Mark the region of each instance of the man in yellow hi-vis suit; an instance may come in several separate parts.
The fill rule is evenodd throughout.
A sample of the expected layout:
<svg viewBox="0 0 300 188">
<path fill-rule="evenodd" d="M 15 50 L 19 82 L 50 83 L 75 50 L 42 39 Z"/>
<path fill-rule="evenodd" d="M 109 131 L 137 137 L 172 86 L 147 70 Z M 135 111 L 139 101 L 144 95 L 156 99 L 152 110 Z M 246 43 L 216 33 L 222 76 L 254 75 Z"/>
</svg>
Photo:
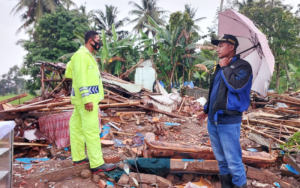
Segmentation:
<svg viewBox="0 0 300 188">
<path fill-rule="evenodd" d="M 74 106 L 74 110 L 70 122 L 70 130 L 71 152 L 74 165 L 90 162 L 90 166 L 92 173 L 97 173 L 103 171 L 108 171 L 117 167 L 113 164 L 106 164 L 103 159 L 99 134 L 98 104 L 104 97 L 104 93 L 101 79 L 97 63 L 92 53 L 95 50 L 99 50 L 100 46 L 100 39 L 98 33 L 94 31 L 88 31 L 85 35 L 85 45 L 80 47 L 80 49 L 72 56 L 71 61 L 67 64 L 66 75 L 67 78 L 72 78 L 72 86 L 71 101 Z M 86 157 L 85 152 L 85 141 L 87 148 L 87 153 L 89 158 Z"/>
</svg>

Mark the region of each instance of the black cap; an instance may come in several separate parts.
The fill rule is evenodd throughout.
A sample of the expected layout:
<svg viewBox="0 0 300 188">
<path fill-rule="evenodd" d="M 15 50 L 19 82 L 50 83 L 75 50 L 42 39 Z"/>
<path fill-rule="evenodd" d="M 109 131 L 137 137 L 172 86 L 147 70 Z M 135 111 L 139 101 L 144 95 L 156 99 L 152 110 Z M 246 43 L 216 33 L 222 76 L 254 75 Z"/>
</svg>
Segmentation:
<svg viewBox="0 0 300 188">
<path fill-rule="evenodd" d="M 235 46 L 235 48 L 237 48 L 239 44 L 237 38 L 235 36 L 227 34 L 223 35 L 219 40 L 212 40 L 211 42 L 212 44 L 217 46 L 220 42 L 227 42 Z"/>
</svg>

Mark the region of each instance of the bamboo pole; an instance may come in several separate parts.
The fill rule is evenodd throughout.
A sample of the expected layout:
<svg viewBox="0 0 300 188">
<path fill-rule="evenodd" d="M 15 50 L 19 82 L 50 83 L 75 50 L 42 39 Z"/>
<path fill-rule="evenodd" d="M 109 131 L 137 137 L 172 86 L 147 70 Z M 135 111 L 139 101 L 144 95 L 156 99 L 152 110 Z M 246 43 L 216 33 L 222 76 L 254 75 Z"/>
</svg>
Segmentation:
<svg viewBox="0 0 300 188">
<path fill-rule="evenodd" d="M 263 124 L 271 126 L 280 128 L 282 126 L 281 124 L 277 124 L 266 121 L 261 121 L 250 119 L 248 120 L 252 123 L 256 123 Z M 288 129 L 292 130 L 296 132 L 300 131 L 300 129 L 298 128 L 296 128 L 291 126 L 283 125 L 284 126 Z"/>
<path fill-rule="evenodd" d="M 255 129 L 250 127 L 251 126 L 247 126 L 242 124 L 242 127 L 249 129 L 255 132 L 264 136 L 268 138 L 270 138 L 276 141 L 281 144 L 285 144 L 286 143 L 274 137 L 264 133 Z"/>
<path fill-rule="evenodd" d="M 180 112 L 186 98 L 184 98 L 178 111 L 179 112 Z"/>
<path fill-rule="evenodd" d="M 4 100 L 2 101 L 0 101 L 0 105 L 11 102 L 12 101 L 25 97 L 29 94 L 25 93 L 20 95 Z"/>
</svg>

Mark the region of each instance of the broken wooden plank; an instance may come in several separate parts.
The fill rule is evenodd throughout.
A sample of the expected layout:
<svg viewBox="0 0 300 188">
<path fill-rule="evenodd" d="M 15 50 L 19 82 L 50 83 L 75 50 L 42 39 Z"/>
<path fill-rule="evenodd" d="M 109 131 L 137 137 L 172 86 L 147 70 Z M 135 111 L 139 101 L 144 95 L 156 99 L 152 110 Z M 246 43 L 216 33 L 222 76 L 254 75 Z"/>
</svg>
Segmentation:
<svg viewBox="0 0 300 188">
<path fill-rule="evenodd" d="M 53 107 L 62 106 L 66 105 L 71 104 L 71 101 L 65 101 L 67 102 L 62 102 L 52 103 L 41 105 L 32 106 L 21 108 L 23 107 L 19 108 L 13 109 L 8 110 L 0 111 L 0 114 L 3 113 L 21 112 L 25 112 L 37 110 L 39 109 Z"/>
<path fill-rule="evenodd" d="M 20 95 L 4 100 L 2 101 L 0 101 L 0 105 L 11 102 L 12 101 L 25 97 L 29 94 L 25 93 Z"/>
<path fill-rule="evenodd" d="M 249 129 L 264 136 L 272 139 L 276 141 L 281 144 L 285 144 L 286 143 L 274 137 L 262 132 L 255 129 L 251 127 L 247 126 L 243 124 L 242 123 L 242 127 Z"/>
<path fill-rule="evenodd" d="M 294 114 L 298 114 L 299 116 L 300 112 L 298 111 L 286 110 L 282 109 L 278 109 L 266 107 L 264 107 L 265 109 L 270 110 L 277 112 L 281 112 Z"/>
<path fill-rule="evenodd" d="M 23 107 L 21 108 L 32 106 L 43 104 L 50 102 L 51 102 L 55 99 L 48 99 L 46 100 L 42 100 L 38 102 L 33 103 L 23 106 L 22 106 L 19 108 Z"/>
<path fill-rule="evenodd" d="M 157 108 L 152 108 L 142 105 L 137 105 L 137 107 L 144 108 L 144 109 L 156 112 L 167 115 L 173 117 L 177 118 L 181 118 L 183 119 L 186 117 L 178 115 L 174 113 L 168 112 L 161 110 L 155 109 Z M 122 99 L 115 97 L 111 97 L 113 96 L 109 97 L 112 98 L 114 100 L 121 102 L 127 102 Z"/>
<path fill-rule="evenodd" d="M 33 143 L 25 142 L 14 142 L 13 145 L 16 146 L 28 146 L 32 147 L 37 146 L 46 147 L 50 146 L 47 144 Z"/>
<path fill-rule="evenodd" d="M 140 105 L 140 102 L 129 102 L 125 103 L 121 103 L 107 104 L 103 104 L 99 105 L 99 108 L 101 109 L 110 108 L 108 107 L 113 107 L 128 106 L 135 106 Z"/>
<path fill-rule="evenodd" d="M 291 126 L 281 124 L 277 124 L 270 122 L 261 120 L 259 121 L 260 120 L 249 119 L 249 122 L 254 123 L 268 125 L 270 126 L 279 128 L 283 126 L 287 128 L 288 129 L 292 130 L 296 132 L 300 131 L 300 128 L 296 128 Z"/>
<path fill-rule="evenodd" d="M 123 79 L 127 77 L 128 77 L 131 72 L 135 70 L 134 69 L 138 67 L 138 66 L 144 62 L 144 59 L 141 59 L 138 63 L 124 73 L 118 78 Z"/>
</svg>

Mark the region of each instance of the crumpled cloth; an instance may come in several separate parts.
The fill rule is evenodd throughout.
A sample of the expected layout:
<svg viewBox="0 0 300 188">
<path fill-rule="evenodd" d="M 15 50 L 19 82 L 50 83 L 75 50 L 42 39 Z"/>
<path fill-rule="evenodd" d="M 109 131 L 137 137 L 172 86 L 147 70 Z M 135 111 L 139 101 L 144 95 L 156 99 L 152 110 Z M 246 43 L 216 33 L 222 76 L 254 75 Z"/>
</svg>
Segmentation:
<svg viewBox="0 0 300 188">
<path fill-rule="evenodd" d="M 41 117 L 38 119 L 40 131 L 53 142 L 55 142 L 55 144 L 58 148 L 62 148 L 70 146 L 70 145 L 69 122 L 72 115 L 73 111 L 67 111 L 69 112 L 57 113 L 59 114 L 54 114 L 47 116 Z M 99 128 L 101 128 L 101 120 L 100 111 L 99 114 Z"/>
</svg>

